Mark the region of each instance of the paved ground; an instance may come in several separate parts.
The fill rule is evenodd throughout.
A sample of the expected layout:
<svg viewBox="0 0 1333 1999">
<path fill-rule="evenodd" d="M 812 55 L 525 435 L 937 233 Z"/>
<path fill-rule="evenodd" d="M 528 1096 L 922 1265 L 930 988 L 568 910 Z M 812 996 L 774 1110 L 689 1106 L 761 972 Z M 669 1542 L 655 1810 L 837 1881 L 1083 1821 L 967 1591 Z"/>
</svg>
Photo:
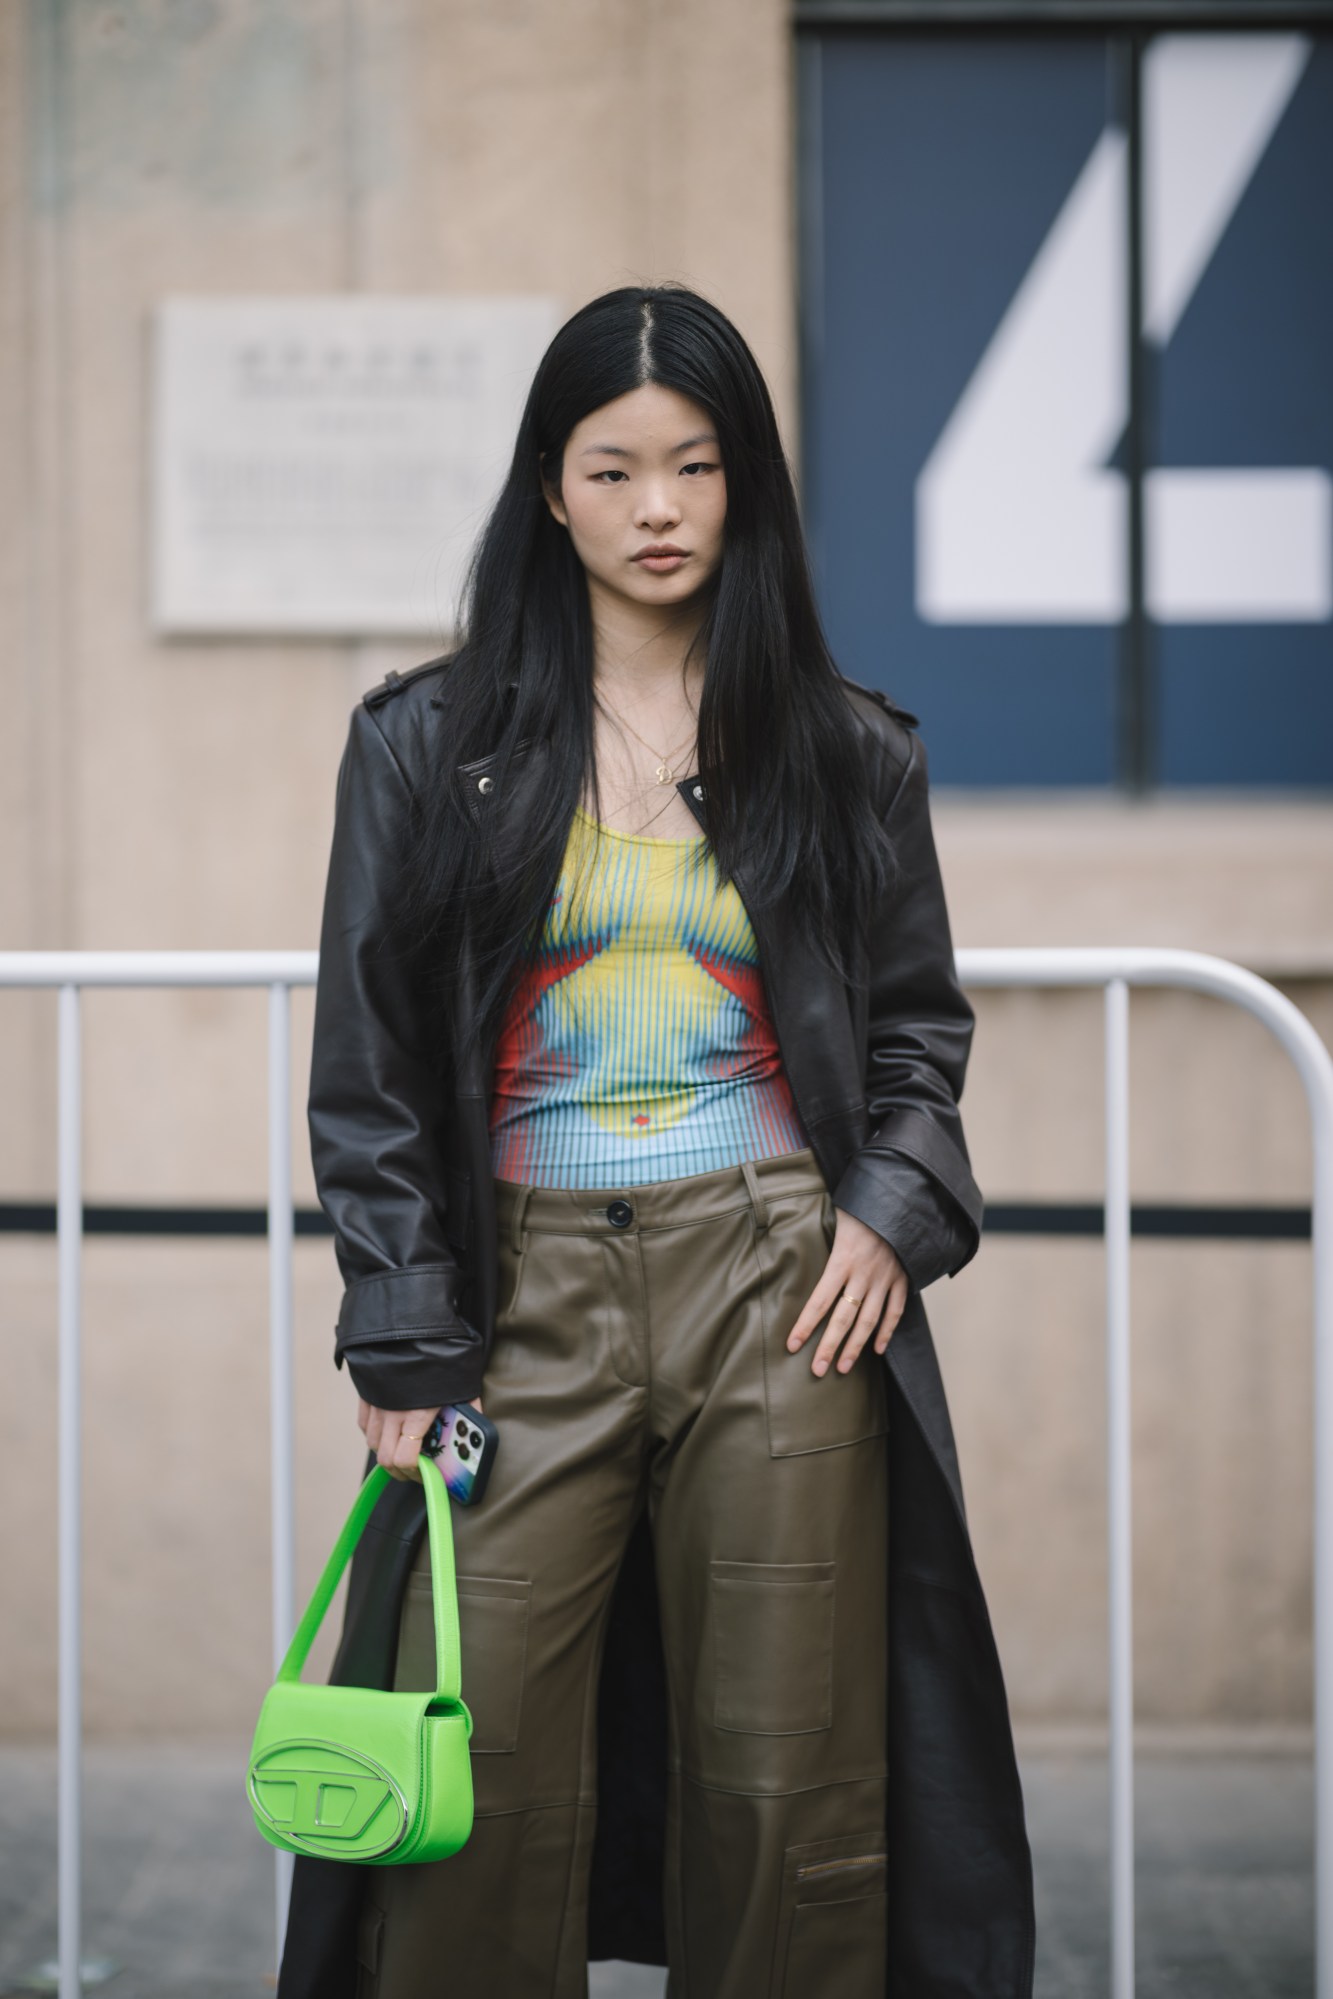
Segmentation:
<svg viewBox="0 0 1333 1999">
<path fill-rule="evenodd" d="M 1214 1742 L 1209 1750 L 1160 1748 L 1139 1758 L 1138 1784 L 1139 1999 L 1307 1999 L 1312 1990 L 1312 1787 L 1308 1758 L 1300 1754 L 1244 1751 Z M 86 1776 L 86 1954 L 111 1958 L 122 1968 L 105 1988 L 109 1999 L 261 1999 L 272 1992 L 272 1855 L 254 1833 L 235 1770 L 240 1756 L 217 1749 L 143 1747 L 90 1750 Z M 1102 1999 L 1107 1990 L 1106 1793 L 1103 1759 L 1086 1748 L 1028 1747 L 1023 1758 L 1038 1881 L 1038 1999 Z M 0 1995 L 34 1990 L 24 1975 L 54 1951 L 54 1759 L 48 1752 L 0 1748 Z M 590 1999 L 661 1999 L 664 1974 L 632 1967 L 594 1966 Z"/>
</svg>

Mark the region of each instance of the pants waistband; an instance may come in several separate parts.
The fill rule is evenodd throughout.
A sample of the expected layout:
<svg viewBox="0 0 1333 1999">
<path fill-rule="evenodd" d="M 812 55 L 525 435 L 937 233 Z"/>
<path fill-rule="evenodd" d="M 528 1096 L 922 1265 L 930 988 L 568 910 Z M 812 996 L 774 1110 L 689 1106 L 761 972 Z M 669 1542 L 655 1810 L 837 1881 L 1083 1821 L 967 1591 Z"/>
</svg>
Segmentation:
<svg viewBox="0 0 1333 1999">
<path fill-rule="evenodd" d="M 791 1196 L 806 1196 L 825 1191 L 825 1182 L 812 1148 L 692 1175 L 640 1185 L 569 1189 L 533 1186 L 501 1179 L 494 1181 L 499 1237 L 520 1248 L 523 1231 L 572 1235 L 622 1235 L 636 1231 L 674 1228 L 750 1205 L 759 1228 L 767 1228 L 769 1203 Z"/>
</svg>

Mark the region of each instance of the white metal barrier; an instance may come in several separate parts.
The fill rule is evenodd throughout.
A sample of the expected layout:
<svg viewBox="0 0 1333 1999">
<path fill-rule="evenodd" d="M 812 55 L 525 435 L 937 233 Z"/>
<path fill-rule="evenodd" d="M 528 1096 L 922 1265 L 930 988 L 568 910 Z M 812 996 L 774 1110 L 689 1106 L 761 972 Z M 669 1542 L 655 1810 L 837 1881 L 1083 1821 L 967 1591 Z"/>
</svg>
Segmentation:
<svg viewBox="0 0 1333 1999">
<path fill-rule="evenodd" d="M 1290 1055 L 1307 1094 L 1313 1137 L 1315 1835 L 1316 1999 L 1333 1999 L 1333 1463 L 1333 1059 L 1306 1017 L 1273 986 L 1232 963 L 1200 953 L 1161 949 L 960 949 L 958 973 L 966 988 L 1102 987 L 1105 995 L 1105 1211 L 1109 1597 L 1112 1999 L 1134 1999 L 1132 1587 L 1129 1321 L 1128 990 L 1135 985 L 1193 989 L 1235 1003 L 1262 1020 Z M 80 991 L 86 987 L 265 987 L 269 995 L 269 1220 L 273 1651 L 276 1670 L 294 1624 L 294 1553 L 290 992 L 316 981 L 315 953 L 0 953 L 0 987 L 58 989 L 58 1170 L 59 1422 L 58 1927 L 59 1999 L 81 1999 L 81 1460 L 81 1256 L 82 1244 Z M 286 1919 L 291 1863 L 278 1854 L 276 1894 L 279 1953 Z"/>
<path fill-rule="evenodd" d="M 268 988 L 268 1217 L 270 1350 L 271 1576 L 274 1673 L 279 1666 L 294 1626 L 295 1523 L 291 1141 L 290 990 L 315 984 L 318 955 L 308 952 L 73 952 L 65 953 L 0 953 L 0 986 L 58 990 L 58 1145 L 57 1182 L 59 1486 L 58 1513 L 58 1999 L 81 1999 L 82 1911 L 82 1465 L 76 1441 L 81 1435 L 82 1082 L 80 997 L 82 988 Z M 291 1878 L 291 1855 L 276 1853 L 275 1887 L 278 1952 L 281 1956 Z"/>
</svg>

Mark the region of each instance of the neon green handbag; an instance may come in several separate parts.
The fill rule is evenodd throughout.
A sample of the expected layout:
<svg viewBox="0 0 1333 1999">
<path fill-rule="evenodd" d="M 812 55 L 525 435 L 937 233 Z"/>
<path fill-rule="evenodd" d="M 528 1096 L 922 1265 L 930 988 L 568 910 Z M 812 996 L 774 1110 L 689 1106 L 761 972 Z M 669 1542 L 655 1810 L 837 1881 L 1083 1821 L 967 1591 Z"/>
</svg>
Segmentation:
<svg viewBox="0 0 1333 1999">
<path fill-rule="evenodd" d="M 300 1683 L 299 1677 L 335 1590 L 390 1474 L 377 1465 L 366 1478 L 261 1708 L 248 1765 L 247 1790 L 258 1829 L 270 1844 L 294 1853 L 374 1865 L 431 1861 L 453 1854 L 467 1841 L 474 1817 L 469 1749 L 473 1720 L 461 1696 L 459 1630 L 450 1501 L 437 1465 L 421 1457 L 431 1560 L 437 1681 L 435 1693 Z"/>
</svg>

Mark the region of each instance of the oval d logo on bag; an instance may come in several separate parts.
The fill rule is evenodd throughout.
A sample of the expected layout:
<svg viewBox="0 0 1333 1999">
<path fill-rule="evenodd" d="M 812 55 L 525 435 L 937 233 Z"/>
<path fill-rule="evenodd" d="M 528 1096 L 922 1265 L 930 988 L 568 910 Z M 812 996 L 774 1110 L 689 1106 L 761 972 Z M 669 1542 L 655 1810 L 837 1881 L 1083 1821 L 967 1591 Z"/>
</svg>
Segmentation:
<svg viewBox="0 0 1333 1999">
<path fill-rule="evenodd" d="M 404 1838 L 409 1817 L 406 1799 L 388 1771 L 368 1757 L 339 1745 L 311 1739 L 282 1741 L 265 1751 L 249 1770 L 249 1791 L 254 1808 L 283 1840 L 334 1857 L 354 1845 L 361 1850 L 346 1857 L 365 1858 L 387 1852 Z"/>
</svg>

